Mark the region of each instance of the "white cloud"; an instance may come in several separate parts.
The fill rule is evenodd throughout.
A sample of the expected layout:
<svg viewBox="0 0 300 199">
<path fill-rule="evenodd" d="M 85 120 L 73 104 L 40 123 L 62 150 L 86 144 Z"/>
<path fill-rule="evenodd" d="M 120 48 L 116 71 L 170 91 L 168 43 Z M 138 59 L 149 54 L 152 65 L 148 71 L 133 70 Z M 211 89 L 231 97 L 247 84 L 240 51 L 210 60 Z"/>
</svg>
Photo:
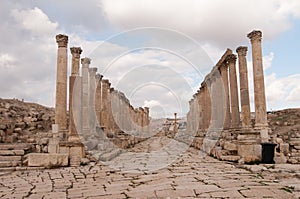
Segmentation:
<svg viewBox="0 0 300 199">
<path fill-rule="evenodd" d="M 54 22 L 51 22 L 46 14 L 40 9 L 36 7 L 32 9 L 23 10 L 19 10 L 15 9 L 11 11 L 11 14 L 17 22 L 18 23 L 25 29 L 31 32 L 32 34 L 40 36 L 42 35 L 44 36 L 54 35 L 59 23 Z"/>
<path fill-rule="evenodd" d="M 253 29 L 263 29 L 264 39 L 269 39 L 287 30 L 291 25 L 291 17 L 300 17 L 299 0 L 284 1 L 278 0 L 247 1 L 233 0 L 224 1 L 220 0 L 190 0 L 186 1 L 174 0 L 166 0 L 162 1 L 154 0 L 102 1 L 94 0 L 82 1 L 38 1 L 34 2 L 24 1 L 12 1 L 4 0 L 0 9 L 0 44 L 0 97 L 16 97 L 53 106 L 55 93 L 56 46 L 55 35 L 59 33 L 65 33 L 69 35 L 69 46 L 80 46 L 83 50 L 82 57 L 92 57 L 91 67 L 99 67 L 99 72 L 103 72 L 108 63 L 119 55 L 136 47 L 151 46 L 157 46 L 171 51 L 157 50 L 141 50 L 122 55 L 105 73 L 105 78 L 109 78 L 114 86 L 118 85 L 121 91 L 129 90 L 127 96 L 133 94 L 131 88 L 136 89 L 138 84 L 145 84 L 130 97 L 131 102 L 136 106 L 153 105 L 154 109 L 153 115 L 171 115 L 175 112 L 184 112 L 193 93 L 198 89 L 203 78 L 228 47 L 234 51 L 237 46 L 241 44 L 250 43 L 246 34 Z M 275 73 L 266 77 L 266 92 L 269 102 L 269 107 L 291 106 L 299 101 L 299 76 L 291 76 L 284 78 L 278 78 Z M 161 32 L 153 34 L 146 38 L 133 36 L 133 40 L 128 40 L 121 38 L 122 43 L 107 41 L 101 45 L 102 51 L 96 51 L 102 41 L 93 41 L 93 38 L 104 38 L 117 29 L 122 30 L 139 26 L 155 26 L 174 29 L 195 38 L 202 46 L 197 46 L 195 41 L 186 45 L 188 40 L 184 35 Z M 275 55 L 271 53 L 264 56 L 264 69 L 270 70 Z M 196 73 L 186 60 L 191 61 L 202 74 Z M 249 80 L 251 85 L 252 67 L 249 61 Z M 203 52 L 208 53 L 213 62 L 201 58 L 207 56 Z M 125 81 L 123 87 L 117 84 Z M 72 57 L 69 53 L 69 65 Z M 142 74 L 138 68 L 143 69 Z M 140 40 L 145 43 L 140 44 Z"/>
<path fill-rule="evenodd" d="M 282 109 L 283 105 L 286 108 L 292 108 L 299 107 L 300 105 L 300 74 L 297 74 L 281 78 L 277 78 L 275 74 L 271 74 L 271 75 L 266 77 L 267 86 L 266 87 L 267 96 L 269 109 Z"/>
<path fill-rule="evenodd" d="M 290 1 L 274 0 L 254 0 L 250 1 L 230 0 L 225 1 L 221 0 L 201 0 L 203 1 L 193 0 L 184 1 L 178 0 L 146 0 L 142 1 L 138 0 L 128 0 L 125 2 L 121 0 L 109 1 L 111 0 L 103 0 L 104 9 L 111 23 L 121 28 L 130 29 L 130 28 L 150 26 L 169 28 L 177 30 L 187 34 L 195 38 L 199 41 L 206 42 L 208 41 L 212 43 L 223 47 L 228 46 L 234 46 L 240 43 L 247 41 L 246 34 L 253 29 L 262 29 L 266 38 L 272 38 L 285 31 L 291 27 L 290 16 L 299 17 L 299 11 L 300 1 L 294 0 Z M 288 5 L 291 1 L 292 5 Z"/>
</svg>

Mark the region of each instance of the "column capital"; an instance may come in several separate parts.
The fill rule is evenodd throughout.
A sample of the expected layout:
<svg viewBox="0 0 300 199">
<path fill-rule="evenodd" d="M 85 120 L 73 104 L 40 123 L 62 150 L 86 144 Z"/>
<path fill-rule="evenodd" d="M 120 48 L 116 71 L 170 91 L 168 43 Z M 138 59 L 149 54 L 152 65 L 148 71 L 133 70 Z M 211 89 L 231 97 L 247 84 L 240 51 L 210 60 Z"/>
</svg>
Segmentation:
<svg viewBox="0 0 300 199">
<path fill-rule="evenodd" d="M 78 57 L 79 59 L 81 52 L 82 54 L 82 49 L 79 47 L 71 47 L 70 49 L 71 53 L 74 57 Z"/>
<path fill-rule="evenodd" d="M 246 56 L 247 54 L 248 48 L 245 46 L 239 46 L 236 50 L 236 51 L 238 54 L 238 55 L 242 56 Z"/>
<path fill-rule="evenodd" d="M 91 74 L 95 74 L 97 72 L 97 68 L 93 67 L 94 68 L 89 68 L 89 73 Z"/>
<path fill-rule="evenodd" d="M 231 63 L 235 63 L 237 59 L 237 56 L 233 54 L 231 54 L 227 56 L 225 60 L 227 61 L 225 62 Z"/>
<path fill-rule="evenodd" d="M 82 58 L 81 60 L 81 64 L 85 65 L 89 65 L 91 63 L 91 59 L 89 58 Z"/>
<path fill-rule="evenodd" d="M 56 36 L 56 41 L 58 45 L 58 47 L 67 47 L 68 41 L 68 36 L 67 35 L 59 34 L 57 35 Z"/>
<path fill-rule="evenodd" d="M 252 42 L 257 41 L 261 41 L 262 37 L 262 32 L 259 30 L 253 30 L 253 31 L 247 34 L 247 36 L 251 41 Z"/>
<path fill-rule="evenodd" d="M 104 77 L 102 75 L 98 74 L 97 73 L 95 77 L 98 81 L 102 81 L 100 80 Z"/>
<path fill-rule="evenodd" d="M 102 82 L 105 84 L 109 85 L 109 80 L 107 79 L 102 79 Z"/>
</svg>

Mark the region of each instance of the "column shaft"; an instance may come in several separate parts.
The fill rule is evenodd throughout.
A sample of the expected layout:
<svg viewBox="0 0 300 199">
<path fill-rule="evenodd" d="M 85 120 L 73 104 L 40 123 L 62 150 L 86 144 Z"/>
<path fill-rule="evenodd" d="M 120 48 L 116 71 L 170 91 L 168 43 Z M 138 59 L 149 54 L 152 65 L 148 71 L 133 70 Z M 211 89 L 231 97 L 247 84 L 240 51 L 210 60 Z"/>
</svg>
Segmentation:
<svg viewBox="0 0 300 199">
<path fill-rule="evenodd" d="M 56 36 L 56 41 L 58 45 L 57 58 L 57 69 L 56 90 L 56 94 L 55 115 L 55 123 L 58 124 L 59 130 L 66 130 L 67 128 L 67 66 L 68 62 L 67 57 L 67 52 L 68 36 L 60 34 Z"/>
<path fill-rule="evenodd" d="M 230 100 L 229 89 L 228 72 L 228 66 L 227 64 L 223 64 L 219 67 L 221 74 L 222 78 L 223 86 L 225 93 L 225 103 L 223 103 L 225 106 L 226 111 L 225 114 L 224 129 L 229 129 L 230 125 L 231 118 L 229 117 L 231 116 L 230 109 Z"/>
<path fill-rule="evenodd" d="M 71 75 L 69 78 L 69 135 L 68 140 L 71 141 L 77 141 L 79 140 L 78 133 L 77 129 L 81 129 L 80 120 L 81 99 L 81 89 L 79 73 L 80 57 L 80 55 L 82 51 L 80 47 L 74 47 L 70 48 L 72 56 L 72 66 Z"/>
<path fill-rule="evenodd" d="M 253 31 L 247 35 L 249 39 L 250 38 L 252 46 L 252 55 L 253 69 L 254 87 L 255 109 L 255 116 L 256 122 L 255 126 L 260 127 L 265 127 L 268 125 L 267 122 L 266 101 L 265 93 L 264 76 L 262 58 L 262 49 L 261 45 L 262 33 L 261 31 Z"/>
<path fill-rule="evenodd" d="M 249 127 L 251 124 L 250 105 L 249 95 L 248 80 L 247 62 L 246 59 L 247 51 L 247 47 L 243 47 L 241 46 L 237 48 L 236 51 L 238 53 L 239 67 L 240 87 L 240 91 L 241 111 L 242 115 L 241 113 L 242 126 L 245 127 Z"/>
<path fill-rule="evenodd" d="M 82 67 L 82 132 L 84 135 L 89 133 L 90 129 L 89 122 L 89 90 L 88 79 L 89 67 L 91 60 L 88 58 L 83 58 L 81 59 Z"/>
<path fill-rule="evenodd" d="M 237 80 L 236 71 L 236 56 L 232 54 L 227 56 L 226 61 L 228 62 L 229 66 L 230 85 L 231 106 L 231 127 L 234 128 L 238 128 L 240 123 L 240 115 L 239 110 L 238 93 Z"/>
</svg>

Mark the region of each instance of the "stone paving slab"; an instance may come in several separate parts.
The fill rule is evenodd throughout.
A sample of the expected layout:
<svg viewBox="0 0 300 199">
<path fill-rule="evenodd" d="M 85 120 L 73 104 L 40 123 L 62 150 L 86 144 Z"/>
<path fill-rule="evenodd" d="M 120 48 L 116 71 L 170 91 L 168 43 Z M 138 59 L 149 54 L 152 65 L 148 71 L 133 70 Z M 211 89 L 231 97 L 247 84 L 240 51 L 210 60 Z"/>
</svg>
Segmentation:
<svg viewBox="0 0 300 199">
<path fill-rule="evenodd" d="M 122 170 L 122 164 L 118 164 L 118 171 L 112 168 L 99 163 L 92 163 L 86 166 L 55 169 L 14 171 L 0 176 L 0 198 L 111 198 L 284 198 L 286 199 L 299 197 L 300 185 L 300 181 L 297 177 L 297 173 L 293 170 L 293 175 L 286 178 L 278 176 L 284 174 L 259 166 L 260 169 L 243 168 L 239 165 L 235 165 L 231 163 L 219 161 L 210 157 L 199 157 L 199 151 L 193 149 L 189 149 L 185 153 L 180 155 L 178 159 L 165 167 L 161 169 L 149 172 L 145 170 L 148 165 L 140 164 L 143 168 L 138 170 L 134 170 L 137 166 L 132 163 L 132 170 Z M 150 144 L 154 141 L 150 139 L 137 145 L 136 152 L 145 147 L 153 149 L 158 146 L 161 149 L 164 144 L 170 142 L 165 138 L 156 138 L 160 140 L 155 140 L 155 147 Z M 148 156 L 137 156 L 138 158 L 131 161 L 136 163 L 147 163 Z M 124 153 L 114 159 L 115 162 L 123 162 L 129 157 L 133 158 Z M 290 170 L 282 165 L 279 168 L 285 172 Z"/>
</svg>

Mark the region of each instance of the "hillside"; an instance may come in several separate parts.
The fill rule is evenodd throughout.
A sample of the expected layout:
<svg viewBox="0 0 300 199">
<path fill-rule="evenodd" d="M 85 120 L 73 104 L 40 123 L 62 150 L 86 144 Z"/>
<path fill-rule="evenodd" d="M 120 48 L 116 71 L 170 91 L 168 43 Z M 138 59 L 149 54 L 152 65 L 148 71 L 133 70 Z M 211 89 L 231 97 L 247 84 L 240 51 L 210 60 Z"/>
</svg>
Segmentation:
<svg viewBox="0 0 300 199">
<path fill-rule="evenodd" d="M 54 118 L 55 114 L 53 108 L 49 108 L 35 103 L 24 102 L 16 99 L 0 99 L 0 142 L 10 142 L 8 143 L 17 142 L 35 142 L 34 137 L 38 136 L 39 133 L 47 132 L 51 130 L 51 126 L 54 122 Z"/>
</svg>

